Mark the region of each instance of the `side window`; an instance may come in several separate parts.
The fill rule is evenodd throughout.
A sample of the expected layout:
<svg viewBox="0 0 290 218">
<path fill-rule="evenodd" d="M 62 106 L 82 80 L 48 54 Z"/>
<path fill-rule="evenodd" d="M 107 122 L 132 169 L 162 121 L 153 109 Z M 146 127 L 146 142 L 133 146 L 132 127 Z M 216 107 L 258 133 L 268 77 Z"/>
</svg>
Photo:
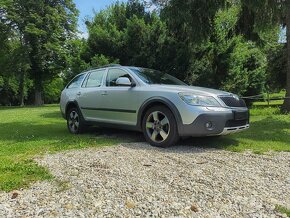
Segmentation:
<svg viewBox="0 0 290 218">
<path fill-rule="evenodd" d="M 95 71 L 90 74 L 87 80 L 85 87 L 100 87 L 102 83 L 103 77 L 106 71 L 107 70 L 97 70 L 99 71 Z"/>
<path fill-rule="evenodd" d="M 117 79 L 120 77 L 125 77 L 129 78 L 129 79 L 132 83 L 132 79 L 131 77 L 126 71 L 119 69 L 110 69 L 108 72 L 106 82 L 106 86 L 117 86 L 116 83 Z"/>
<path fill-rule="evenodd" d="M 85 76 L 85 74 L 82 74 L 78 76 L 73 79 L 67 86 L 68 89 L 75 88 L 81 87 L 80 86 Z"/>
</svg>

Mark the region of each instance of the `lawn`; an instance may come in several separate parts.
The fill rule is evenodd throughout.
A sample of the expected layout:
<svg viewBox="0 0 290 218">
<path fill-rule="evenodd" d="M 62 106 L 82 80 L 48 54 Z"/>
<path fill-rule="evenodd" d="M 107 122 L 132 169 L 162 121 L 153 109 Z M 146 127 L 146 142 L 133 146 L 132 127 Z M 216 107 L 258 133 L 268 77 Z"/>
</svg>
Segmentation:
<svg viewBox="0 0 290 218">
<path fill-rule="evenodd" d="M 283 104 L 283 100 L 272 100 L 268 102 L 267 101 L 267 96 L 268 98 L 267 94 L 265 94 L 262 96 L 264 99 L 264 101 L 260 101 L 256 102 L 253 103 L 254 106 L 279 106 Z M 269 98 L 271 99 L 284 98 L 286 94 L 286 92 L 287 91 L 283 90 L 278 93 L 273 93 L 269 94 Z"/>
<path fill-rule="evenodd" d="M 8 191 L 28 186 L 32 182 L 38 180 L 53 179 L 47 169 L 39 166 L 33 161 L 33 158 L 49 152 L 54 152 L 71 149 L 76 149 L 88 147 L 97 147 L 113 145 L 125 140 L 124 137 L 117 138 L 107 137 L 101 135 L 97 136 L 94 131 L 87 134 L 76 136 L 69 134 L 66 128 L 65 120 L 62 119 L 57 105 L 52 105 L 41 107 L 9 108 L 0 108 L 0 190 Z M 246 150 L 250 150 L 256 153 L 262 153 L 270 150 L 279 151 L 290 151 L 290 115 L 280 115 L 278 107 L 260 107 L 256 106 L 251 111 L 251 128 L 244 132 L 229 136 L 189 139 L 181 143 L 192 146 L 212 147 L 241 152 Z M 126 141 L 133 141 L 136 134 L 132 134 L 132 138 L 126 136 Z"/>
<path fill-rule="evenodd" d="M 32 159 L 34 157 L 49 152 L 53 152 L 70 149 L 76 149 L 88 147 L 97 147 L 113 145 L 117 143 L 117 139 L 106 138 L 92 134 L 74 136 L 68 133 L 65 120 L 61 117 L 60 113 L 59 106 L 53 105 L 39 108 L 35 107 L 17 108 L 0 108 L 0 190 L 8 191 L 29 185 L 29 183 L 36 180 L 51 179 L 52 177 L 46 169 L 37 165 Z"/>
</svg>

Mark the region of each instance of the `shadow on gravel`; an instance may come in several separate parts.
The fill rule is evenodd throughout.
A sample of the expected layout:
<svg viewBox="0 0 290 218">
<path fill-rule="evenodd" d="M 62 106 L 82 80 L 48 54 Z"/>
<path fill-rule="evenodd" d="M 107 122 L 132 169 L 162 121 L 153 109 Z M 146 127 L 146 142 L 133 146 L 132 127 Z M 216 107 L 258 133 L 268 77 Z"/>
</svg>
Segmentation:
<svg viewBox="0 0 290 218">
<path fill-rule="evenodd" d="M 201 152 L 205 150 L 214 149 L 224 149 L 229 146 L 233 147 L 239 145 L 239 141 L 232 138 L 226 136 L 216 137 L 201 137 L 197 138 L 189 137 L 185 139 L 180 139 L 176 146 L 164 149 L 165 148 L 159 148 L 150 146 L 146 141 L 142 133 L 138 132 L 123 130 L 107 128 L 100 128 L 94 127 L 90 129 L 90 134 L 94 134 L 97 136 L 101 136 L 107 138 L 118 139 L 124 142 L 123 146 L 129 147 L 133 149 L 147 150 L 150 149 L 161 150 L 165 152 Z M 141 143 L 139 144 L 129 144 L 131 143 Z"/>
<path fill-rule="evenodd" d="M 225 149 L 230 146 L 232 147 L 239 146 L 239 141 L 229 136 L 214 136 L 210 137 L 194 137 L 196 138 L 191 137 L 183 140 L 181 140 L 179 144 L 182 146 L 187 146 L 203 148 L 210 148 L 221 149 Z"/>
<path fill-rule="evenodd" d="M 92 127 L 88 130 L 90 134 L 93 134 L 97 136 L 101 136 L 105 138 L 116 139 L 126 142 L 131 142 L 129 143 L 138 142 L 145 142 L 145 139 L 142 133 L 141 132 L 137 132 L 125 130 L 116 129 L 108 128 Z"/>
<path fill-rule="evenodd" d="M 286 146 L 289 145 L 290 128 L 289 122 L 286 118 L 288 116 L 280 116 L 276 117 L 268 116 L 266 118 L 252 122 L 250 129 L 243 132 L 225 136 L 204 137 L 196 138 L 191 137 L 179 141 L 178 145 L 171 148 L 163 149 L 165 150 L 176 151 L 196 148 L 205 149 L 220 149 L 233 151 L 240 152 L 248 149 L 252 150 L 256 153 L 260 153 L 269 150 L 285 151 L 289 151 L 289 147 Z M 114 130 L 104 130 L 104 132 L 99 134 L 105 134 L 109 133 L 113 137 L 124 139 L 128 139 L 122 141 L 126 142 L 130 141 L 133 142 L 139 141 L 143 142 L 145 141 L 141 133 L 130 132 L 126 131 Z M 143 149 L 145 148 L 139 145 L 139 149 Z M 138 149 L 138 145 L 133 148 Z"/>
<path fill-rule="evenodd" d="M 150 146 L 147 142 L 137 143 L 139 144 L 133 143 L 123 143 L 122 146 L 128 147 L 128 148 L 136 150 L 155 150 L 159 152 L 168 153 L 202 153 L 206 151 L 213 150 L 225 150 L 227 146 L 238 146 L 238 141 L 237 141 L 233 139 L 225 138 L 224 139 L 220 138 L 207 138 L 203 137 L 205 138 L 189 138 L 185 140 L 181 140 L 176 144 L 178 145 L 166 148 L 161 148 Z"/>
</svg>

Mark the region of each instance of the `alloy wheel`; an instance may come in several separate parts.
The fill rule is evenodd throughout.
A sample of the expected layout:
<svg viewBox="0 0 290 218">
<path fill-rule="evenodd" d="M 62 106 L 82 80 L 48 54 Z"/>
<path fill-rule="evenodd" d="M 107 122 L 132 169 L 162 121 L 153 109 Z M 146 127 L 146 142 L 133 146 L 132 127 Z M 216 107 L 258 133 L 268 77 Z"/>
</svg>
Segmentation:
<svg viewBox="0 0 290 218">
<path fill-rule="evenodd" d="M 155 142 L 159 143 L 163 142 L 168 138 L 170 131 L 170 124 L 168 119 L 166 115 L 163 113 L 159 111 L 154 111 L 147 117 L 146 124 L 146 130 L 147 134 L 152 141 Z"/>
<path fill-rule="evenodd" d="M 79 127 L 79 116 L 77 112 L 75 111 L 71 111 L 71 114 L 70 112 L 69 117 L 68 124 L 71 131 L 72 132 L 76 133 L 78 131 Z"/>
</svg>

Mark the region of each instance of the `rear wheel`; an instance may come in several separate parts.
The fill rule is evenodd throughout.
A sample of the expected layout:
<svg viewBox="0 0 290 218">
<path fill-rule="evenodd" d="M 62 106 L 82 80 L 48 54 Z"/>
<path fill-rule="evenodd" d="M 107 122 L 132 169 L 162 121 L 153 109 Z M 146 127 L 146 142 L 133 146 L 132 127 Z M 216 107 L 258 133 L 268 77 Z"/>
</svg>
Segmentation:
<svg viewBox="0 0 290 218">
<path fill-rule="evenodd" d="M 167 107 L 163 106 L 157 106 L 150 108 L 145 114 L 144 119 L 143 117 L 142 127 L 145 138 L 152 146 L 163 147 L 168 147 L 173 145 L 177 142 L 179 138 L 178 133 L 177 126 L 175 118 L 173 114 Z"/>
<path fill-rule="evenodd" d="M 72 108 L 68 110 L 67 117 L 67 126 L 69 131 L 73 134 L 78 134 L 82 133 L 86 130 L 86 126 L 84 122 L 78 109 L 76 108 Z"/>
</svg>

